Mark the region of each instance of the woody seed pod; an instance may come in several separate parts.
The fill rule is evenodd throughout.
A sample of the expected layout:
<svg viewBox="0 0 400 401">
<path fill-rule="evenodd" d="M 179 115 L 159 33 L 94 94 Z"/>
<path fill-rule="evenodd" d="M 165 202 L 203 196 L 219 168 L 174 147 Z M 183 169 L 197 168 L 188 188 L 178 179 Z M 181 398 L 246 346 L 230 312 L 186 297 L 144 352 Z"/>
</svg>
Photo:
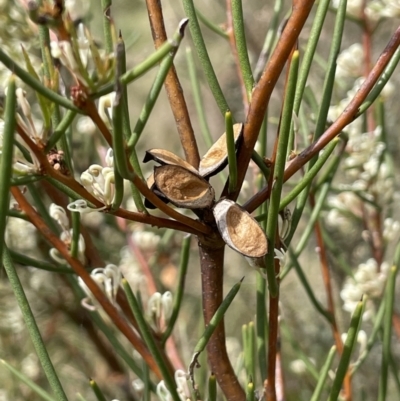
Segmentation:
<svg viewBox="0 0 400 401">
<path fill-rule="evenodd" d="M 205 179 L 194 173 L 180 166 L 168 165 L 157 167 L 155 167 L 154 172 L 155 184 L 159 191 L 173 204 L 178 207 L 190 209 L 200 209 L 210 207 L 214 200 L 214 191 L 210 184 Z"/>
<path fill-rule="evenodd" d="M 155 184 L 154 173 L 153 173 L 148 177 L 147 181 L 147 185 L 150 190 L 156 195 L 165 203 L 169 203 L 168 199 L 158 190 Z M 155 205 L 152 203 L 146 198 L 144 200 L 144 204 L 146 208 L 151 209 L 156 209 Z"/>
<path fill-rule="evenodd" d="M 151 149 L 147 151 L 144 158 L 142 162 L 146 163 L 151 160 L 155 161 L 162 165 L 174 165 L 183 167 L 188 170 L 192 171 L 193 173 L 198 174 L 198 172 L 193 166 L 171 152 L 163 149 Z"/>
<path fill-rule="evenodd" d="M 262 258 L 268 251 L 268 243 L 266 235 L 258 223 L 249 213 L 234 202 L 227 199 L 223 199 L 216 204 L 213 209 L 213 213 L 217 224 L 218 229 L 223 239 L 228 246 L 247 257 L 252 258 Z"/>
<path fill-rule="evenodd" d="M 215 175 L 226 167 L 228 160 L 227 147 L 226 136 L 225 132 L 211 147 L 208 151 L 203 157 L 200 162 L 199 169 L 200 175 L 206 178 L 210 177 Z M 243 123 L 233 125 L 234 136 L 235 142 L 235 146 L 237 146 L 241 137 L 243 130 Z"/>
</svg>

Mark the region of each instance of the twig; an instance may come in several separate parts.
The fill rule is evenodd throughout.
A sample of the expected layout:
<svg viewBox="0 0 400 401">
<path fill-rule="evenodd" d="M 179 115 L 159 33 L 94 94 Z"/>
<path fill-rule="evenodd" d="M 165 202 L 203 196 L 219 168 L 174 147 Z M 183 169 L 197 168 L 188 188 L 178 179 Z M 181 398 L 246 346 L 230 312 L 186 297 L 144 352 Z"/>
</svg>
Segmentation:
<svg viewBox="0 0 400 401">
<path fill-rule="evenodd" d="M 251 157 L 261 127 L 271 94 L 297 39 L 310 12 L 314 2 L 313 0 L 300 0 L 293 9 L 292 13 L 272 55 L 258 83 L 253 90 L 252 99 L 244 128 L 243 141 L 238 151 L 238 165 L 240 168 L 238 171 L 238 183 L 236 191 L 228 197 L 233 200 L 237 200 Z M 226 184 L 222 196 L 228 196 L 228 186 Z"/>
<path fill-rule="evenodd" d="M 110 302 L 106 296 L 93 280 L 79 260 L 72 258 L 66 246 L 48 227 L 42 219 L 33 208 L 17 187 L 12 187 L 11 192 L 22 210 L 27 214 L 31 221 L 41 233 L 60 253 L 65 260 L 69 263 L 71 267 L 83 280 L 93 294 L 104 310 L 109 316 L 114 323 L 141 355 L 148 365 L 151 370 L 161 379 L 162 377 L 158 367 L 151 355 L 140 339 L 125 320 L 119 314 L 116 308 Z"/>
<path fill-rule="evenodd" d="M 227 16 L 226 30 L 225 31 L 228 36 L 230 46 L 232 55 L 234 59 L 238 77 L 239 79 L 242 96 L 242 100 L 244 108 L 245 114 L 247 114 L 249 106 L 249 99 L 246 90 L 246 88 L 242 71 L 240 67 L 240 63 L 236 44 L 235 35 L 233 26 L 232 5 L 232 0 L 226 0 L 226 18 Z"/>
<path fill-rule="evenodd" d="M 286 182 L 292 176 L 314 156 L 321 150 L 335 137 L 340 133 L 342 129 L 352 122 L 358 113 L 358 109 L 379 79 L 382 73 L 400 44 L 400 27 L 398 27 L 388 44 L 383 51 L 369 74 L 354 97 L 339 117 L 325 132 L 318 140 L 309 146 L 287 165 L 284 178 Z M 260 199 L 260 204 L 264 201 Z"/>
<path fill-rule="evenodd" d="M 268 366 L 267 379 L 265 383 L 266 401 L 277 401 L 276 392 L 276 368 L 278 349 L 278 328 L 279 324 L 278 320 L 279 314 L 279 285 L 278 288 L 278 292 L 275 296 L 269 295 L 269 323 L 268 346 Z M 274 264 L 275 276 L 279 276 L 280 265 L 279 260 L 275 259 Z"/>
<path fill-rule="evenodd" d="M 177 73 L 173 64 L 167 76 L 165 82 L 165 87 L 177 127 L 180 139 L 185 155 L 187 161 L 196 168 L 199 166 L 200 158 L 196 140 L 190 119 L 186 103 Z M 146 4 L 148 9 L 148 14 L 151 27 L 154 44 L 157 50 L 167 39 L 162 11 L 161 2 L 156 0 L 146 0 Z"/>
</svg>

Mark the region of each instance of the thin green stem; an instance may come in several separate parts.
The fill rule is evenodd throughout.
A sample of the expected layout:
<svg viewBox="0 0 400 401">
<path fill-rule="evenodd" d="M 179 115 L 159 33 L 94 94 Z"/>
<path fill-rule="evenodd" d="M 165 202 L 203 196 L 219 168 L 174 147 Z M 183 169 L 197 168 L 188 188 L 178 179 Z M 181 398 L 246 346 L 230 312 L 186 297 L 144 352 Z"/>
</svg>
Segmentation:
<svg viewBox="0 0 400 401">
<path fill-rule="evenodd" d="M 53 148 L 63 135 L 65 135 L 66 130 L 70 127 L 77 113 L 76 112 L 72 110 L 68 110 L 61 121 L 57 126 L 54 131 L 52 135 L 49 139 L 46 146 L 46 152 L 50 151 Z"/>
<path fill-rule="evenodd" d="M 7 275 L 23 316 L 27 328 L 40 362 L 55 396 L 58 401 L 68 401 L 59 379 L 50 358 L 29 304 L 13 263 L 7 248 L 4 246 L 2 260 Z"/>
<path fill-rule="evenodd" d="M 233 27 L 241 72 L 243 77 L 244 84 L 246 89 L 247 97 L 248 101 L 251 101 L 251 95 L 254 85 L 254 80 L 248 54 L 247 46 L 246 42 L 244 22 L 242 6 L 242 0 L 232 0 L 232 11 Z"/>
<path fill-rule="evenodd" d="M 226 139 L 228 159 L 229 175 L 229 193 L 233 193 L 236 189 L 237 183 L 237 174 L 236 153 L 235 142 L 233 126 L 232 115 L 230 111 L 226 111 L 225 115 L 225 119 Z"/>
<path fill-rule="evenodd" d="M 41 398 L 46 401 L 55 401 L 55 399 L 48 394 L 43 388 L 39 386 L 34 382 L 26 376 L 6 362 L 5 360 L 1 359 L 0 360 L 0 364 L 1 364 L 23 383 L 26 385 Z"/>
<path fill-rule="evenodd" d="M 154 52 L 154 53 L 141 63 L 121 76 L 120 81 L 122 85 L 127 85 L 135 80 L 157 65 L 160 61 L 172 51 L 175 51 L 179 46 L 183 37 L 184 33 L 184 29 L 187 23 L 187 19 L 181 21 L 176 32 L 174 34 L 172 38 L 167 41 Z M 94 98 L 98 98 L 102 96 L 112 92 L 114 89 L 114 85 L 111 83 L 106 85 L 91 96 Z M 0 61 L 2 61 L 1 56 L 0 52 Z"/>
<path fill-rule="evenodd" d="M 228 308 L 237 294 L 240 289 L 242 282 L 243 278 L 242 280 L 234 285 L 224 299 L 213 316 L 206 328 L 203 334 L 197 343 L 194 349 L 194 353 L 197 354 L 201 353 L 205 348 L 215 329 L 225 314 Z"/>
<path fill-rule="evenodd" d="M 92 390 L 96 397 L 98 401 L 107 401 L 103 393 L 96 382 L 92 379 L 90 379 L 89 383 Z"/>
<path fill-rule="evenodd" d="M 181 306 L 183 296 L 185 287 L 185 282 L 186 276 L 190 253 L 191 236 L 189 235 L 182 240 L 180 262 L 179 271 L 176 290 L 174 298 L 173 312 L 169 320 L 167 328 L 163 334 L 162 341 L 163 346 L 171 334 L 175 325 Z"/>
<path fill-rule="evenodd" d="M 293 251 L 289 248 L 288 253 L 289 251 L 290 259 L 292 264 L 295 269 L 300 281 L 303 286 L 305 291 L 309 298 L 309 299 L 315 308 L 328 322 L 328 323 L 332 323 L 332 316 L 327 310 L 323 308 L 319 301 L 317 299 L 312 289 L 296 256 Z"/>
<path fill-rule="evenodd" d="M 10 79 L 8 85 L 4 113 L 4 127 L 1 153 L 0 168 L 0 248 L 0 258 L 1 258 L 4 242 L 7 219 L 7 212 L 9 209 L 10 195 L 9 193 L 12 173 L 13 155 L 14 139 L 16 124 L 16 95 L 15 76 L 13 75 Z"/>
<path fill-rule="evenodd" d="M 365 299 L 358 302 L 358 303 L 352 316 L 349 329 L 347 335 L 343 350 L 336 373 L 332 386 L 328 400 L 331 401 L 337 401 L 341 390 L 344 379 L 348 369 L 352 352 L 357 341 L 357 337 L 360 325 L 365 304 Z"/>
<path fill-rule="evenodd" d="M 332 346 L 330 350 L 323 366 L 320 372 L 318 377 L 318 381 L 311 398 L 310 401 L 318 401 L 321 399 L 321 395 L 323 390 L 326 385 L 327 380 L 329 372 L 335 356 L 336 354 L 336 346 Z"/>
<path fill-rule="evenodd" d="M 63 96 L 60 95 L 45 86 L 37 79 L 33 77 L 16 63 L 0 48 L 0 60 L 4 65 L 24 82 L 31 88 L 53 102 L 70 110 L 73 110 L 79 113 L 82 113 L 73 103 Z"/>
<path fill-rule="evenodd" d="M 174 401 L 180 401 L 180 398 L 177 392 L 175 382 L 160 350 L 155 341 L 148 325 L 145 319 L 141 308 L 126 279 L 122 279 L 122 284 L 130 306 L 138 325 L 142 337 L 147 346 L 154 358 L 160 370 L 166 385 Z"/>
<path fill-rule="evenodd" d="M 310 33 L 307 45 L 302 61 L 299 72 L 299 76 L 297 84 L 294 105 L 294 113 L 298 115 L 305 88 L 315 53 L 327 12 L 331 0 L 321 0 L 319 3 Z M 289 146 L 290 150 L 295 148 L 294 137 L 294 125 L 292 122 Z"/>
<path fill-rule="evenodd" d="M 173 63 L 174 58 L 176 54 L 176 51 L 171 51 L 162 61 L 160 65 L 159 70 L 148 95 L 145 103 L 142 109 L 138 119 L 133 130 L 132 134 L 129 139 L 128 145 L 128 149 L 130 150 L 134 149 L 145 127 L 156 102 L 158 98 L 160 92 L 162 88 L 167 75 Z"/>
<path fill-rule="evenodd" d="M 283 176 L 286 160 L 287 149 L 291 123 L 294 97 L 297 77 L 299 58 L 299 53 L 296 49 L 293 53 L 290 66 L 287 83 L 285 98 L 283 106 L 275 165 L 273 174 L 274 174 L 269 206 L 266 233 L 269 240 L 270 249 L 265 258 L 265 264 L 267 273 L 270 295 L 275 298 L 278 294 L 278 286 L 275 274 L 274 261 L 274 256 L 275 240 L 278 221 L 280 200 L 283 184 Z"/>
<path fill-rule="evenodd" d="M 378 401 L 385 401 L 386 399 L 388 383 L 388 375 L 391 353 L 392 322 L 392 318 L 394 309 L 395 291 L 396 277 L 398 270 L 398 265 L 393 265 L 390 270 L 388 277 L 388 281 L 385 293 L 385 311 L 383 325 L 382 359 L 380 380 Z"/>
<path fill-rule="evenodd" d="M 208 401 L 217 401 L 217 383 L 216 378 L 214 374 L 211 374 L 208 381 Z"/>
<path fill-rule="evenodd" d="M 122 88 L 122 100 L 123 104 L 122 115 L 122 130 L 125 141 L 128 141 L 131 135 L 129 106 L 127 86 L 125 84 Z M 120 35 L 117 42 L 116 53 L 117 67 L 116 65 L 117 79 L 126 72 L 126 50 L 124 41 L 121 34 Z M 117 210 L 119 207 L 123 199 L 123 180 L 115 166 L 114 167 L 116 194 L 112 207 L 112 210 Z M 147 210 L 143 204 L 143 200 L 139 191 L 133 183 L 130 184 L 133 199 L 137 209 L 139 212 L 147 214 Z M 137 156 L 136 149 L 132 148 L 129 152 L 129 157 L 132 167 L 142 180 L 143 176 L 140 164 Z"/>
<path fill-rule="evenodd" d="M 195 11 L 198 18 L 202 23 L 212 31 L 219 35 L 220 36 L 225 39 L 228 39 L 229 37 L 226 31 L 222 28 L 210 20 L 196 8 Z"/>
<path fill-rule="evenodd" d="M 279 24 L 281 20 L 280 14 L 282 10 L 283 6 L 283 0 L 276 0 L 274 5 L 273 14 L 272 18 L 269 24 L 269 28 L 266 35 L 264 42 L 263 47 L 260 54 L 254 71 L 254 76 L 256 81 L 258 81 L 263 71 L 267 61 L 275 43 L 277 36 L 278 36 Z"/>
<path fill-rule="evenodd" d="M 398 48 L 382 73 L 380 78 L 368 95 L 364 102 L 360 106 L 358 111 L 357 116 L 361 115 L 373 104 L 376 99 L 380 94 L 382 90 L 392 75 L 400 60 L 400 48 Z"/>
<path fill-rule="evenodd" d="M 9 252 L 13 262 L 17 263 L 21 265 L 34 267 L 38 269 L 57 273 L 62 274 L 75 274 L 75 272 L 71 269 L 61 265 L 57 267 L 55 263 L 51 263 L 44 261 L 40 261 L 14 251 L 9 248 Z"/>
<path fill-rule="evenodd" d="M 322 187 L 319 193 L 318 198 L 314 207 L 312 213 L 302 234 L 300 238 L 294 251 L 294 255 L 298 258 L 306 246 L 310 237 L 313 232 L 315 223 L 319 217 L 319 216 L 324 204 L 330 188 L 330 183 L 325 183 Z M 283 280 L 293 266 L 293 265 L 290 261 L 285 267 L 285 268 L 280 274 L 280 279 Z"/>
<path fill-rule="evenodd" d="M 72 230 L 71 251 L 71 256 L 74 258 L 78 258 L 79 245 L 80 235 L 80 213 L 71 213 L 72 226 Z"/>
<path fill-rule="evenodd" d="M 189 26 L 191 34 L 203 71 L 205 75 L 211 91 L 214 97 L 222 115 L 224 115 L 226 111 L 230 109 L 228 104 L 223 94 L 210 60 L 208 53 L 201 31 L 197 18 L 196 11 L 193 0 L 182 0 L 183 6 L 186 14 L 189 19 Z"/>
<path fill-rule="evenodd" d="M 318 159 L 314 165 L 310 168 L 301 180 L 290 192 L 287 196 L 280 201 L 279 210 L 283 210 L 287 206 L 308 186 L 310 185 L 317 174 L 323 167 L 339 141 L 336 137 L 325 149 L 322 155 Z"/>
<path fill-rule="evenodd" d="M 187 46 L 186 51 L 187 62 L 189 75 L 191 83 L 193 96 L 201 130 L 204 141 L 208 148 L 212 146 L 214 142 L 208 125 L 206 115 L 203 104 L 199 82 L 198 76 L 197 76 L 195 64 L 191 48 Z"/>
<path fill-rule="evenodd" d="M 255 386 L 253 382 L 249 382 L 247 385 L 246 390 L 246 401 L 255 401 Z"/>
<path fill-rule="evenodd" d="M 103 20 L 103 29 L 105 48 L 107 54 L 109 54 L 113 52 L 113 39 L 112 30 L 113 28 L 111 16 L 111 9 L 112 1 L 110 0 L 101 0 L 101 3 L 103 15 L 102 22 Z"/>
</svg>

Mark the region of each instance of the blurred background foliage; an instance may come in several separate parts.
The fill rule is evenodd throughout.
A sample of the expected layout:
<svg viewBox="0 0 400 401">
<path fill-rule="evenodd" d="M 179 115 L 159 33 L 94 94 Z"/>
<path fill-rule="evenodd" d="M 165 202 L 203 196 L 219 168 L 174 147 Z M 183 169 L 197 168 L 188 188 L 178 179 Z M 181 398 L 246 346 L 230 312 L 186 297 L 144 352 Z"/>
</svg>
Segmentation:
<svg viewBox="0 0 400 401">
<path fill-rule="evenodd" d="M 92 377 L 100 385 L 107 399 L 138 400 L 131 383 L 136 378 L 116 355 L 106 338 L 93 325 L 86 310 L 81 307 L 63 276 L 30 267 L 18 266 L 19 274 L 52 359 L 66 392 L 73 399 L 78 391 L 88 400 L 94 399 L 87 381 Z M 151 293 L 142 263 L 149 265 L 159 292 L 175 292 L 182 234 L 163 229 L 150 228 L 137 223 L 123 223 L 108 215 L 95 213 L 82 216 L 82 222 L 90 231 L 104 261 L 120 266 L 129 281 L 140 283 L 144 305 Z M 303 363 L 304 357 L 317 367 L 322 366 L 332 342 L 331 330 L 322 317 L 313 308 L 295 273 L 291 271 L 281 285 L 282 353 L 287 400 L 309 400 L 317 381 Z M 0 357 L 46 389 L 47 385 L 4 271 L 0 269 Z M 226 323 L 229 353 L 236 368 L 243 366 L 241 327 L 255 317 L 256 274 L 241 256 L 226 248 L 225 285 L 228 291 L 242 276 L 246 276 L 240 291 L 226 317 Z M 199 263 L 193 238 L 183 304 L 174 334 L 183 361 L 187 365 L 191 358 L 192 350 L 203 329 Z M 111 9 L 116 28 L 121 30 L 127 46 L 128 69 L 154 52 L 145 2 L 138 0 L 114 0 Z M 0 5 L 0 45 L 11 55 L 22 62 L 20 43 L 35 56 L 36 67 L 40 65 L 39 41 L 19 4 L 13 1 L 1 0 Z M 228 42 L 203 26 L 203 32 L 217 76 L 237 121 L 243 121 L 242 97 L 235 66 Z M 165 92 L 162 90 L 137 149 L 140 159 L 146 150 L 154 147 L 168 149 L 182 157 L 175 124 Z M 244 1 L 244 14 L 250 61 L 254 67 L 272 16 L 273 3 L 260 0 Z M 72 145 L 76 172 L 81 173 L 91 164 L 98 161 L 98 149 L 103 145 L 95 127 L 83 116 L 75 121 Z M 364 229 L 360 220 L 358 225 L 351 224 L 345 232 L 339 227 L 326 224 L 331 237 L 350 268 L 354 269 L 367 258 L 368 251 L 362 233 Z M 20 219 L 8 218 L 7 241 L 10 248 L 32 257 L 48 260 L 48 247 L 30 224 Z M 354 379 L 354 400 L 377 400 L 381 350 L 376 345 Z M 188 32 L 174 62 L 186 97 L 201 155 L 208 147 L 202 138 L 191 89 L 184 47 L 192 45 Z M 332 34 L 334 11 L 330 11 L 317 50 L 317 56 L 308 83 L 318 103 Z M 400 91 L 395 90 L 386 104 L 387 147 L 395 162 L 399 156 L 399 117 Z M 325 304 L 325 293 L 320 273 L 315 241 L 311 238 L 306 251 L 299 259 L 317 298 Z M 38 396 L 6 370 L 0 368 L 0 401 L 23 400 L 39 400 Z M 199 68 L 198 72 L 207 122 L 215 140 L 225 131 L 224 122 Z M 133 122 L 139 114 L 156 73 L 154 69 L 129 86 L 130 112 Z M 334 292 L 339 327 L 346 332 L 351 316 L 342 309 L 342 301 L 339 295 L 347 276 L 331 256 Z M 372 60 L 376 59 L 398 23 L 398 19 L 389 19 L 379 25 L 373 35 Z M 268 146 L 272 146 L 283 95 L 283 82 L 278 82 L 269 107 L 268 130 L 271 134 Z M 167 35 L 171 36 L 178 23 L 185 15 L 179 1 L 164 1 L 163 6 Z M 226 18 L 224 1 L 203 0 L 197 4 L 199 10 L 217 24 L 223 24 Z M 92 0 L 85 19 L 95 39 L 102 43 L 101 9 L 99 2 Z M 362 40 L 362 30 L 356 22 L 347 21 L 342 49 Z M 239 199 L 240 204 L 254 193 L 256 175 L 250 171 Z M 333 104 L 343 99 L 355 80 L 343 82 L 335 86 Z M 391 376 L 388 400 L 399 397 L 398 379 Z M 337 186 L 352 183 L 343 166 L 334 181 Z M 300 237 L 312 210 L 306 210 L 293 243 Z M 311 24 L 307 24 L 300 37 L 300 50 L 305 46 Z M 0 66 L 0 91 L 4 89 L 8 72 Z M 399 363 L 400 349 L 396 336 L 392 349 L 394 359 Z M 312 109 L 306 107 L 310 132 L 302 134 L 306 137 L 313 131 Z M 400 88 L 400 77 L 397 70 L 390 81 L 395 88 Z M 218 194 L 222 188 L 222 181 L 216 177 L 211 180 Z M 281 20 L 290 9 L 290 2 L 284 2 Z M 206 363 L 203 356 L 201 376 L 206 381 Z M 132 199 L 127 196 L 123 203 L 133 210 Z M 369 333 L 373 323 L 365 322 L 362 329 Z M 145 177 L 149 174 L 152 165 L 143 165 Z M 127 246 L 127 238 L 132 236 L 136 246 Z M 399 218 L 399 210 L 393 206 L 393 219 Z M 322 215 L 327 216 L 331 209 L 328 202 Z M 389 264 L 393 243 L 388 243 Z M 121 336 L 120 340 L 128 350 L 130 346 Z M 307 145 L 300 140 L 297 148 L 302 149 Z M 139 365 L 141 359 L 131 350 Z M 395 173 L 399 172 L 399 165 L 394 163 Z M 43 201 L 48 207 L 50 200 L 45 197 Z"/>
</svg>

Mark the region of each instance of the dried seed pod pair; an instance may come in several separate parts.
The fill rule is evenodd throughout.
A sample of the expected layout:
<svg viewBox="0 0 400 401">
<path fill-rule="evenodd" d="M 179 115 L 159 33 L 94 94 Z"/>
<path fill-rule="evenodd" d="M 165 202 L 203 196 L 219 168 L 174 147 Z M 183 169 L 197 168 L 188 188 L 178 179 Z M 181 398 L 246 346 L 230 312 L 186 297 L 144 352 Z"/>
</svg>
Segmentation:
<svg viewBox="0 0 400 401">
<path fill-rule="evenodd" d="M 200 162 L 200 169 L 199 171 L 182 159 L 171 152 L 161 149 L 152 149 L 147 151 L 143 161 L 147 162 L 151 160 L 158 162 L 162 167 L 155 167 L 154 172 L 149 178 L 147 182 L 149 188 L 166 203 L 170 202 L 178 207 L 192 209 L 199 209 L 211 207 L 214 200 L 214 190 L 205 178 L 208 178 L 216 174 L 226 166 L 227 162 L 227 156 L 226 133 L 224 133 L 209 150 Z M 235 141 L 237 144 L 243 131 L 243 124 L 234 124 L 234 135 Z M 154 205 L 146 199 L 145 206 L 149 208 L 154 208 Z"/>
<path fill-rule="evenodd" d="M 159 162 L 161 166 L 155 167 L 154 172 L 149 178 L 147 182 L 150 189 L 165 202 L 170 202 L 177 207 L 191 209 L 198 209 L 207 208 L 211 206 L 214 200 L 214 190 L 208 182 L 198 174 L 198 171 L 185 161 L 167 150 L 153 149 L 147 152 L 143 162 L 151 160 Z M 145 200 L 145 205 L 150 208 L 153 206 L 148 200 Z"/>
</svg>

